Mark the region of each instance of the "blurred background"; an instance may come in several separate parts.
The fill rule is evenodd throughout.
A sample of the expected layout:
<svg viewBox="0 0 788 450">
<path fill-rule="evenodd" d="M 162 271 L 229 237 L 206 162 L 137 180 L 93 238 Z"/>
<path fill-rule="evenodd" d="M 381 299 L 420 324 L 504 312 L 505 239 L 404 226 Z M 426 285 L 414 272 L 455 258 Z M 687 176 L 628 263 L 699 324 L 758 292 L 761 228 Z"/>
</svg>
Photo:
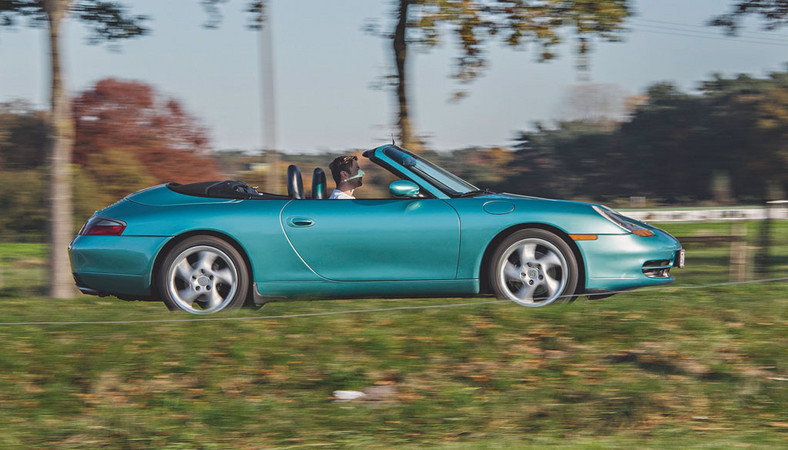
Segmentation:
<svg viewBox="0 0 788 450">
<path fill-rule="evenodd" d="M 567 444 L 587 448 L 651 446 L 784 447 L 788 393 L 788 318 L 784 279 L 788 270 L 788 2 L 784 0 L 603 0 L 599 1 L 447 0 L 0 0 L 0 301 L 0 421 L 0 447 L 215 447 L 452 445 L 500 448 Z M 405 304 L 453 308 L 392 312 L 393 300 L 273 303 L 263 311 L 238 312 L 245 321 L 150 323 L 151 318 L 171 319 L 161 304 L 133 304 L 84 296 L 61 303 L 51 299 L 76 296 L 65 248 L 92 213 L 136 190 L 162 183 L 239 179 L 268 192 L 285 193 L 285 167 L 297 163 L 306 175 L 341 154 L 356 154 L 393 140 L 483 188 L 536 196 L 602 202 L 667 229 L 686 246 L 688 265 L 669 289 L 637 291 L 605 300 L 530 310 L 507 304 L 454 307 L 458 299 L 409 300 Z M 387 196 L 387 175 L 361 160 L 366 174 L 359 198 Z M 334 403 L 333 390 L 372 388 L 380 395 L 371 402 Z M 365 307 L 389 312 L 345 314 Z"/>
<path fill-rule="evenodd" d="M 421 154 L 481 187 L 530 195 L 606 202 L 616 207 L 764 205 L 766 201 L 785 199 L 788 182 L 788 73 L 785 1 L 665 1 L 617 0 L 590 2 L 346 0 L 342 2 L 208 0 L 171 2 L 7 0 L 0 3 L 0 209 L 0 241 L 49 243 L 50 294 L 57 297 L 73 295 L 64 246 L 93 212 L 138 189 L 160 183 L 239 179 L 268 192 L 284 192 L 285 168 L 293 162 L 310 172 L 341 154 L 358 152 L 392 141 Z M 360 198 L 386 196 L 387 177 L 369 165 Z"/>
<path fill-rule="evenodd" d="M 562 9 L 522 2 L 343 1 L 341 5 L 311 0 L 281 2 L 207 1 L 160 2 L 140 0 L 132 3 L 71 1 L 58 36 L 63 93 L 69 97 L 66 139 L 73 144 L 69 155 L 72 179 L 74 232 L 91 213 L 129 192 L 161 182 L 235 178 L 274 192 L 284 190 L 284 169 L 289 163 L 325 167 L 335 155 L 371 148 L 394 139 L 482 187 L 531 195 L 603 201 L 627 207 L 632 196 L 649 205 L 754 204 L 786 197 L 787 31 L 776 2 L 698 1 L 664 1 L 563 2 Z M 52 142 L 60 136 L 51 114 L 53 72 L 46 15 L 39 1 L 2 2 L 0 38 L 0 171 L 1 239 L 44 240 L 49 216 L 46 198 Z M 372 172 L 358 196 L 383 196 L 385 187 Z"/>
</svg>

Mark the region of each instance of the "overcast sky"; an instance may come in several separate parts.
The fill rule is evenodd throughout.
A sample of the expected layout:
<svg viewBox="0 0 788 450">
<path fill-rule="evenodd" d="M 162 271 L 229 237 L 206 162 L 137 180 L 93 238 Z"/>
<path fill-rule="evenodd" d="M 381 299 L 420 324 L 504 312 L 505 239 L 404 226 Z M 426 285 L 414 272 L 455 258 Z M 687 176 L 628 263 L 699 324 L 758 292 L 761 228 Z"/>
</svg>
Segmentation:
<svg viewBox="0 0 788 450">
<path fill-rule="evenodd" d="M 390 43 L 363 31 L 371 19 L 390 29 L 392 5 L 391 0 L 271 0 L 276 100 L 277 147 L 291 153 L 371 147 L 391 139 L 396 109 L 392 92 L 369 88 L 392 70 Z M 85 27 L 70 20 L 64 34 L 64 52 L 67 87 L 72 94 L 88 88 L 104 77 L 141 80 L 179 101 L 209 128 L 216 149 L 258 150 L 263 144 L 259 34 L 245 28 L 249 17 L 241 11 L 248 0 L 232 0 L 223 7 L 224 17 L 221 27 L 212 31 L 203 27 L 207 17 L 197 0 L 126 0 L 134 13 L 150 16 L 151 35 L 123 43 L 119 51 L 85 44 Z M 567 93 L 580 81 L 571 47 L 562 47 L 558 61 L 539 64 L 531 50 L 516 51 L 498 44 L 491 45 L 489 64 L 484 76 L 470 86 L 470 96 L 458 103 L 447 101 L 458 86 L 449 76 L 456 48 L 454 41 L 446 39 L 442 46 L 427 53 L 416 53 L 410 61 L 412 109 L 417 134 L 426 136 L 429 147 L 444 150 L 471 146 L 510 145 L 516 131 L 531 128 L 534 121 L 548 123 L 562 116 Z M 618 86 L 622 91 L 637 95 L 657 81 L 672 81 L 689 91 L 716 72 L 729 77 L 744 72 L 758 77 L 785 69 L 788 58 L 788 29 L 766 33 L 751 19 L 740 38 L 726 38 L 721 30 L 705 25 L 712 16 L 729 10 L 729 0 L 638 0 L 634 2 L 636 16 L 629 21 L 623 43 L 596 43 L 587 77 L 593 83 Z M 19 27 L 15 30 L 0 29 L 0 102 L 24 98 L 45 109 L 49 93 L 46 38 L 44 30 Z"/>
</svg>

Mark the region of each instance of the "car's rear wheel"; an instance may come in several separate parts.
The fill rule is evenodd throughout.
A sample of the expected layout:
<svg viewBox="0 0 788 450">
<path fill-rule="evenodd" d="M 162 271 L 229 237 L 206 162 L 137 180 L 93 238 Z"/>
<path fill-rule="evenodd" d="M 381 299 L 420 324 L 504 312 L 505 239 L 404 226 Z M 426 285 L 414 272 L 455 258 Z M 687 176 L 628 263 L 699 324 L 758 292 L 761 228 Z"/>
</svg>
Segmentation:
<svg viewBox="0 0 788 450">
<path fill-rule="evenodd" d="M 578 266 L 574 253 L 566 242 L 554 234 L 543 229 L 525 229 L 513 233 L 502 241 L 495 250 L 491 259 L 489 279 L 494 292 L 498 298 L 511 300 L 522 305 L 532 307 L 544 306 L 560 300 L 569 300 L 574 296 L 578 278 Z"/>
<path fill-rule="evenodd" d="M 180 310 L 195 314 L 208 314 L 240 308 L 246 302 L 249 286 L 249 276 L 247 268 L 241 255 L 234 247 L 223 240 L 212 236 L 195 236 L 186 239 L 173 247 L 162 262 L 158 275 L 158 286 L 166 306 L 171 310 Z"/>
</svg>

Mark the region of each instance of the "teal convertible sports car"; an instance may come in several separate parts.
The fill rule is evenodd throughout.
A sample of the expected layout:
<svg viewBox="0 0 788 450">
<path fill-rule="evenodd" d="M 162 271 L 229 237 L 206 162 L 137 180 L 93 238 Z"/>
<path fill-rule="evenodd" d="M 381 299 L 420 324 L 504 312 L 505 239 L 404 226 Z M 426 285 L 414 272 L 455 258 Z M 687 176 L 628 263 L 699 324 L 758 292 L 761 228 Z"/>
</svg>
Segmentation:
<svg viewBox="0 0 788 450">
<path fill-rule="evenodd" d="M 261 193 L 239 181 L 160 185 L 137 192 L 93 215 L 69 246 L 73 274 L 78 288 L 85 294 L 113 295 L 123 299 L 161 299 L 170 309 L 203 315 L 288 297 L 338 298 L 365 297 L 469 296 L 487 293 L 528 306 L 541 306 L 580 295 L 602 297 L 618 291 L 673 282 L 670 269 L 684 266 L 684 250 L 676 239 L 664 231 L 629 218 L 601 205 L 490 192 L 476 187 L 428 161 L 392 144 L 366 151 L 363 156 L 394 175 L 388 199 L 327 200 L 326 174 L 315 168 L 310 196 L 305 194 L 300 172 L 294 165 L 288 168 L 288 196 Z"/>
</svg>

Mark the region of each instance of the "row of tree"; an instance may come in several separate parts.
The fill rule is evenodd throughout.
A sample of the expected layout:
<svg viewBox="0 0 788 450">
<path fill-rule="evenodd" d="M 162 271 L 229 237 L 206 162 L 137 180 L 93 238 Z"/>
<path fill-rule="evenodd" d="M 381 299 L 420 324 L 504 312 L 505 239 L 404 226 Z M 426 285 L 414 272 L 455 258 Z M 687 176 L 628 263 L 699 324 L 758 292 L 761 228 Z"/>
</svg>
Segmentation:
<svg viewBox="0 0 788 450">
<path fill-rule="evenodd" d="M 632 196 L 645 197 L 657 203 L 738 203 L 783 198 L 788 190 L 788 70 L 760 78 L 743 75 L 733 78 L 716 77 L 703 83 L 696 93 L 686 93 L 667 83 L 654 84 L 625 119 L 616 123 L 605 117 L 562 122 L 550 128 L 537 124 L 536 130 L 520 132 L 511 148 L 477 148 L 438 153 L 424 150 L 422 154 L 482 188 L 547 197 L 583 199 L 619 203 Z M 335 155 L 278 155 L 278 167 L 267 166 L 268 158 L 240 153 L 211 153 L 207 130 L 175 100 L 162 95 L 144 83 L 106 79 L 74 98 L 72 113 L 74 118 L 73 193 L 76 224 L 83 222 L 93 211 L 133 191 L 162 182 L 174 181 L 183 183 L 236 177 L 255 185 L 270 186 L 269 178 L 282 179 L 286 164 L 298 163 L 304 171 L 307 188 L 312 167 L 325 167 Z M 0 211 L 0 236 L 40 240 L 46 230 L 47 209 L 46 198 L 51 189 L 46 177 L 47 115 L 22 102 L 0 105 Z M 368 165 L 367 185 L 358 194 L 363 197 L 386 196 L 388 177 Z"/>
<path fill-rule="evenodd" d="M 445 165 L 478 184 L 495 189 L 532 195 L 565 198 L 582 198 L 607 201 L 635 196 L 671 203 L 712 201 L 717 203 L 756 202 L 784 197 L 788 189 L 788 72 L 779 72 L 762 79 L 744 75 L 734 78 L 717 77 L 704 83 L 697 93 L 686 93 L 667 83 L 653 84 L 642 103 L 622 122 L 613 126 L 605 121 L 581 121 L 563 122 L 550 129 L 538 125 L 537 130 L 519 133 L 512 153 L 496 149 L 477 152 L 455 152 L 445 160 Z"/>
<path fill-rule="evenodd" d="M 738 203 L 783 198 L 788 190 L 788 70 L 759 79 L 744 75 L 733 78 L 716 77 L 703 83 L 699 92 L 687 93 L 668 83 L 654 84 L 625 120 L 614 123 L 605 118 L 562 122 L 551 128 L 538 125 L 536 130 L 518 133 L 512 148 L 477 148 L 438 153 L 425 150 L 422 154 L 480 187 L 530 195 L 621 203 L 632 196 L 645 197 L 656 203 Z M 325 168 L 334 155 L 279 155 L 277 168 L 266 165 L 268 158 L 231 152 L 210 153 L 210 142 L 204 127 L 175 100 L 162 95 L 144 83 L 106 79 L 74 98 L 72 113 L 74 118 L 73 193 L 76 223 L 81 223 L 94 211 L 137 189 L 168 181 L 184 183 L 237 177 L 254 185 L 270 186 L 269 177 L 279 180 L 280 192 L 284 190 L 284 167 L 292 162 L 303 167 L 307 188 L 312 167 Z M 0 211 L 0 236 L 38 240 L 45 234 L 47 214 L 46 195 L 51 188 L 46 178 L 47 115 L 22 102 L 0 105 Z M 389 177 L 367 164 L 366 186 L 358 192 L 361 197 L 385 197 Z"/>
</svg>

